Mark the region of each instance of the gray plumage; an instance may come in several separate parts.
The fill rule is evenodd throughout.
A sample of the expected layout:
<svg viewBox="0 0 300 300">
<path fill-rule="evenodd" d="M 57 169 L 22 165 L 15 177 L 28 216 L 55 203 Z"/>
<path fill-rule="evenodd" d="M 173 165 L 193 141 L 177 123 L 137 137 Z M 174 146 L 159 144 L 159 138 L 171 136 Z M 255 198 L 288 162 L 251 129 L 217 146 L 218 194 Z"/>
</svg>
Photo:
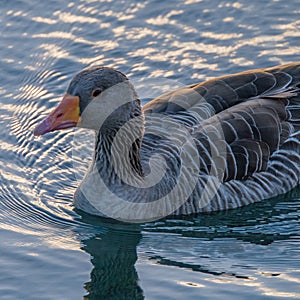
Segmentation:
<svg viewBox="0 0 300 300">
<path fill-rule="evenodd" d="M 176 194 L 179 200 L 174 200 L 175 204 L 165 202 L 158 210 L 155 218 L 164 217 L 166 213 L 178 215 L 202 212 L 210 212 L 235 208 L 275 196 L 287 192 L 299 184 L 300 172 L 300 63 L 294 63 L 266 69 L 262 69 L 225 76 L 185 87 L 163 95 L 148 103 L 141 109 L 137 95 L 133 91 L 133 98 L 117 108 L 103 123 L 96 135 L 95 154 L 91 168 L 75 195 L 75 207 L 96 215 L 108 215 L 93 207 L 86 194 L 90 189 L 91 177 L 95 169 L 109 190 L 118 197 L 130 203 L 150 203 L 169 194 L 177 186 L 180 175 L 185 183 Z M 102 91 L 120 83 L 127 82 L 127 77 L 112 69 L 99 67 L 86 70 L 75 77 L 70 85 L 69 92 L 80 96 L 82 112 L 89 103 L 88 96 L 95 87 L 99 87 Z M 151 186 L 142 185 L 143 179 L 153 172 L 159 172 L 163 169 L 163 176 Z M 131 126 L 125 126 L 121 138 L 124 143 L 113 144 L 120 129 L 134 117 L 137 121 Z M 105 196 L 96 186 L 88 197 L 98 197 L 91 203 L 101 202 Z M 132 172 L 141 185 L 131 184 L 121 173 Z M 184 190 L 194 179 L 196 169 L 197 177 L 188 193 Z M 118 173 L 115 167 L 116 162 L 123 165 Z M 183 171 L 184 160 L 189 162 L 188 167 Z M 127 152 L 128 140 L 131 146 Z M 140 211 L 136 211 L 141 216 L 145 215 Z M 154 156 L 160 159 L 151 161 Z"/>
</svg>

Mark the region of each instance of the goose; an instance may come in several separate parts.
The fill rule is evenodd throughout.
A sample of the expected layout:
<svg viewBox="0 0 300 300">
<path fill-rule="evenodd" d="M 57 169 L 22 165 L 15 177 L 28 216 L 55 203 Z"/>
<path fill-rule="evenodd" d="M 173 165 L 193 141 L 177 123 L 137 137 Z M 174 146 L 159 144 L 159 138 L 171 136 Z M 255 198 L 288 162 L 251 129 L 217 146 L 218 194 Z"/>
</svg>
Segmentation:
<svg viewBox="0 0 300 300">
<path fill-rule="evenodd" d="M 208 213 L 236 208 L 267 199 L 288 192 L 299 184 L 300 172 L 300 62 L 248 71 L 221 77 L 179 88 L 158 97 L 142 106 L 140 99 L 133 85 L 124 74 L 110 67 L 94 66 L 86 68 L 73 77 L 61 102 L 34 130 L 34 136 L 40 136 L 52 131 L 74 127 L 86 128 L 95 131 L 95 149 L 90 167 L 74 195 L 74 208 L 89 214 L 131 222 L 141 222 L 160 219 L 171 215 L 179 216 L 200 213 Z"/>
</svg>

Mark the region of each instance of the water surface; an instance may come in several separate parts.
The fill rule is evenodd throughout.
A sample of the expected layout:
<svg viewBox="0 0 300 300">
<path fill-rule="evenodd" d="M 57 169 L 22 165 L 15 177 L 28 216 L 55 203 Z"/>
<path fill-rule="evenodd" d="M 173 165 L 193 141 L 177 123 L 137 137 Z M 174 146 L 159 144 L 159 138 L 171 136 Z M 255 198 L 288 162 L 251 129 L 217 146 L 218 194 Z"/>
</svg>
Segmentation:
<svg viewBox="0 0 300 300">
<path fill-rule="evenodd" d="M 144 101 L 169 89 L 226 74 L 300 60 L 300 38 L 299 4 L 297 0 L 259 1 L 210 1 L 206 0 L 140 1 L 81 0 L 71 1 L 13 1 L 3 0 L 0 10 L 1 31 L 0 66 L 0 128 L 0 238 L 0 299 L 124 299 L 272 299 L 300 299 L 300 221 L 300 188 L 296 189 L 284 196 L 231 211 L 181 219 L 174 219 L 139 225 L 124 225 L 77 214 L 73 209 L 72 196 L 89 163 L 92 144 L 91 136 L 82 130 L 72 130 L 53 133 L 38 139 L 33 137 L 32 129 L 60 100 L 72 76 L 85 66 L 98 64 L 114 67 L 127 74 L 136 85 L 139 93 Z"/>
</svg>

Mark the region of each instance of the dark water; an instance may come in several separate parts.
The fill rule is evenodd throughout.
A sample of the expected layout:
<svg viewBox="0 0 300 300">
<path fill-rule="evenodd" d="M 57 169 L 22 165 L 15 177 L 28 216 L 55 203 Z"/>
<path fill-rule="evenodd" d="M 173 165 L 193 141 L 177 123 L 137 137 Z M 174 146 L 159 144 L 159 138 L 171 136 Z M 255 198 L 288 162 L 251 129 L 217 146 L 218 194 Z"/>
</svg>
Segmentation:
<svg viewBox="0 0 300 300">
<path fill-rule="evenodd" d="M 86 216 L 80 216 L 73 211 L 72 195 L 90 160 L 91 136 L 80 130 L 57 132 L 38 139 L 33 137 L 32 129 L 59 101 L 72 75 L 87 65 L 96 64 L 113 66 L 127 74 L 137 86 L 142 98 L 146 99 L 170 88 L 252 68 L 264 67 L 300 60 L 300 39 L 299 2 L 295 0 L 259 1 L 210 1 L 206 0 L 164 1 L 113 1 L 109 0 L 41 1 L 14 1 L 2 0 L 0 10 L 1 32 L 0 63 L 1 67 L 0 80 L 0 148 L 0 299 L 116 299 L 250 299 L 300 299 L 300 188 L 296 189 L 283 197 L 231 211 L 181 220 L 168 220 L 139 226 L 114 224 Z"/>
</svg>

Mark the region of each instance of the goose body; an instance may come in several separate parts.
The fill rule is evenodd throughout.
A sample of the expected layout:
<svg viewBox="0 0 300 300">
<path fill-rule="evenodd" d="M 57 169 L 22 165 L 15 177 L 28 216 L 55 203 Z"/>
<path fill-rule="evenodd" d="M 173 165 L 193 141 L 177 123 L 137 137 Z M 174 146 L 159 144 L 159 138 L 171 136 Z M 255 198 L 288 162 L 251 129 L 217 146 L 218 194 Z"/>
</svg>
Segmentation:
<svg viewBox="0 0 300 300">
<path fill-rule="evenodd" d="M 240 207 L 285 193 L 298 185 L 300 180 L 300 63 L 293 63 L 266 69 L 260 69 L 221 77 L 175 90 L 151 101 L 142 107 L 134 88 L 125 75 L 111 68 L 94 67 L 83 70 L 73 78 L 61 104 L 35 129 L 35 135 L 41 135 L 50 131 L 77 126 L 92 129 L 96 132 L 95 152 L 92 163 L 84 179 L 76 191 L 74 198 L 75 207 L 93 215 L 107 216 L 126 221 L 145 221 L 162 218 L 168 215 L 185 215 L 193 213 L 218 211 Z"/>
</svg>

